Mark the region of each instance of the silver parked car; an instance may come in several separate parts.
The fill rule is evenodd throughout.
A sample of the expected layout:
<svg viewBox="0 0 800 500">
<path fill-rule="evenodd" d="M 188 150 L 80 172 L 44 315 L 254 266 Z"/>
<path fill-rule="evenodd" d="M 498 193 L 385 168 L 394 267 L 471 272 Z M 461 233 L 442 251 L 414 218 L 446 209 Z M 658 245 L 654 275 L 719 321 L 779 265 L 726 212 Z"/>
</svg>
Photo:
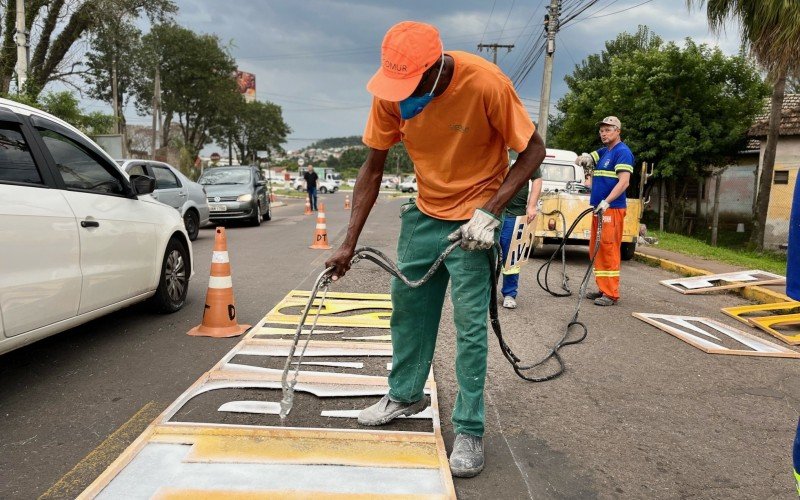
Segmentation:
<svg viewBox="0 0 800 500">
<path fill-rule="evenodd" d="M 215 222 L 238 220 L 246 221 L 255 226 L 260 225 L 261 221 L 271 221 L 271 206 L 266 188 L 266 181 L 260 168 L 253 166 L 219 166 L 206 169 L 198 181 L 203 186 L 207 193 L 211 219 Z"/>
<path fill-rule="evenodd" d="M 190 240 L 194 241 L 197 237 L 200 227 L 210 224 L 207 196 L 204 187 L 189 179 L 177 169 L 166 163 L 148 160 L 129 159 L 116 161 L 129 175 L 145 175 L 156 179 L 156 188 L 152 195 L 157 200 L 178 210 L 182 217 Z"/>
</svg>

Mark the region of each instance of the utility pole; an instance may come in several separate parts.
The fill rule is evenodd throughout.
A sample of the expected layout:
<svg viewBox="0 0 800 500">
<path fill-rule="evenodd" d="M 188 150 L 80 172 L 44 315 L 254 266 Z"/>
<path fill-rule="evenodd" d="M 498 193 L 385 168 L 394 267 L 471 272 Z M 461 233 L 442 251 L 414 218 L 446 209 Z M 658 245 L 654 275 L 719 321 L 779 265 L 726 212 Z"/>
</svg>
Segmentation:
<svg viewBox="0 0 800 500">
<path fill-rule="evenodd" d="M 28 78 L 28 50 L 27 35 L 25 25 L 25 13 L 24 0 L 16 0 L 16 27 L 15 40 L 17 48 L 17 59 L 15 68 L 17 76 L 17 94 L 23 91 Z"/>
<path fill-rule="evenodd" d="M 545 24 L 547 33 L 546 38 L 546 49 L 543 78 L 538 121 L 538 130 L 542 140 L 546 142 L 551 88 L 553 63 L 555 48 L 555 39 L 558 28 L 558 18 L 561 8 L 561 0 L 551 0 L 548 9 L 548 14 L 545 15 Z"/>
<path fill-rule="evenodd" d="M 516 46 L 513 44 L 499 44 L 495 43 L 491 44 L 486 44 L 480 43 L 478 45 L 478 49 L 481 53 L 485 47 L 487 50 L 492 50 L 493 54 L 493 63 L 497 65 L 497 52 L 498 48 L 506 48 L 508 53 Z"/>
<path fill-rule="evenodd" d="M 157 130 L 161 123 L 161 100 L 160 96 L 161 92 L 160 85 L 160 72 L 157 62 L 154 79 L 154 92 L 152 105 L 153 107 L 153 111 L 151 145 L 151 159 L 156 160 L 157 138 Z"/>
<path fill-rule="evenodd" d="M 115 122 L 114 126 L 114 130 L 116 134 L 120 134 L 120 119 L 119 115 L 118 94 L 117 65 L 116 53 L 112 57 L 112 102 Z"/>
</svg>

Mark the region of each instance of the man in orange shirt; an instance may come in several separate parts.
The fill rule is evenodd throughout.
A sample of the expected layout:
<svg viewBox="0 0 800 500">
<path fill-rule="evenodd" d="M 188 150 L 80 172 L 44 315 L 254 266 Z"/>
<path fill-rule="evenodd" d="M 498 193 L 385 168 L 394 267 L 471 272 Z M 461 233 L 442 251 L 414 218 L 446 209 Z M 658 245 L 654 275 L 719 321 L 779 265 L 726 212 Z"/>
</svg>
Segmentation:
<svg viewBox="0 0 800 500">
<path fill-rule="evenodd" d="M 362 141 L 371 149 L 356 182 L 353 208 L 345 241 L 325 265 L 335 267 L 334 281 L 348 272 L 360 233 L 377 196 L 389 147 L 402 140 L 414 164 L 419 193 L 416 202 L 403 205 L 397 252 L 399 269 L 411 280 L 421 279 L 451 241 L 462 241 L 424 285 L 414 289 L 393 278 L 391 288 L 393 311 L 391 321 L 393 365 L 389 378 L 390 392 L 378 402 L 360 413 L 358 421 L 363 425 L 382 425 L 402 415 L 414 415 L 429 405 L 423 391 L 430 370 L 446 288 L 450 282 L 457 334 L 456 371 L 459 388 L 452 417 L 456 437 L 450 459 L 451 472 L 458 477 L 474 477 L 483 469 L 484 391 L 488 347 L 487 324 L 493 248 L 498 239 L 502 210 L 544 160 L 545 147 L 509 79 L 494 65 L 477 56 L 462 52 L 445 52 L 437 29 L 429 24 L 402 21 L 386 33 L 381 49 L 382 65 L 366 86 L 374 98 Z M 508 171 L 508 147 L 520 153 L 514 169 Z"/>
</svg>

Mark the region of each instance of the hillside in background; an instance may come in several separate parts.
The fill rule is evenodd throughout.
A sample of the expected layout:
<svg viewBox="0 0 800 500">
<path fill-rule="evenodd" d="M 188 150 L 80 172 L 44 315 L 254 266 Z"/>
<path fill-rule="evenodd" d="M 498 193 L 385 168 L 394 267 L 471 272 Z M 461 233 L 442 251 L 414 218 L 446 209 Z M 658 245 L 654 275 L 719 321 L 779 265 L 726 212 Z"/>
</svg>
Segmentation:
<svg viewBox="0 0 800 500">
<path fill-rule="evenodd" d="M 352 146 L 363 146 L 361 136 L 350 136 L 346 137 L 338 137 L 322 139 L 311 144 L 307 149 L 324 149 L 341 147 Z"/>
</svg>

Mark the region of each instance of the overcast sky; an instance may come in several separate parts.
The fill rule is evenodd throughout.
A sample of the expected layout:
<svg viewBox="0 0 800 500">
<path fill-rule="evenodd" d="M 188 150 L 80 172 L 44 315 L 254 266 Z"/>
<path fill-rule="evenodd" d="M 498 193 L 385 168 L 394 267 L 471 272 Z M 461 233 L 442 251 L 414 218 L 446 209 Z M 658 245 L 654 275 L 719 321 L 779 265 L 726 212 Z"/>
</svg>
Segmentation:
<svg viewBox="0 0 800 500">
<path fill-rule="evenodd" d="M 515 44 L 511 53 L 498 52 L 498 64 L 510 77 L 521 70 L 525 57 L 542 42 L 542 22 L 548 0 L 370 1 L 348 0 L 243 0 L 223 2 L 219 0 L 175 0 L 179 7 L 178 23 L 197 32 L 217 34 L 230 49 L 241 70 L 255 73 L 257 80 L 257 98 L 282 105 L 284 118 L 293 130 L 285 149 L 298 149 L 319 138 L 362 134 L 371 99 L 364 85 L 379 65 L 381 40 L 388 27 L 402 20 L 418 20 L 436 25 L 440 30 L 446 50 L 476 51 L 479 43 Z M 726 54 L 738 53 L 738 32 L 734 27 L 720 37 L 710 34 L 703 11 L 689 11 L 684 0 L 599 0 L 563 28 L 557 35 L 552 97 L 553 104 L 567 89 L 562 79 L 587 55 L 601 51 L 605 42 L 621 32 L 635 32 L 639 24 L 645 24 L 666 40 L 682 41 L 686 37 L 720 47 Z M 537 120 L 543 65 L 541 57 L 517 90 L 533 119 Z M 592 0 L 564 0 L 563 12 L 568 15 Z M 146 124 L 149 120 L 136 116 L 131 105 L 125 112 L 132 122 Z M 207 154 L 218 147 L 212 145 L 203 150 Z"/>
</svg>

